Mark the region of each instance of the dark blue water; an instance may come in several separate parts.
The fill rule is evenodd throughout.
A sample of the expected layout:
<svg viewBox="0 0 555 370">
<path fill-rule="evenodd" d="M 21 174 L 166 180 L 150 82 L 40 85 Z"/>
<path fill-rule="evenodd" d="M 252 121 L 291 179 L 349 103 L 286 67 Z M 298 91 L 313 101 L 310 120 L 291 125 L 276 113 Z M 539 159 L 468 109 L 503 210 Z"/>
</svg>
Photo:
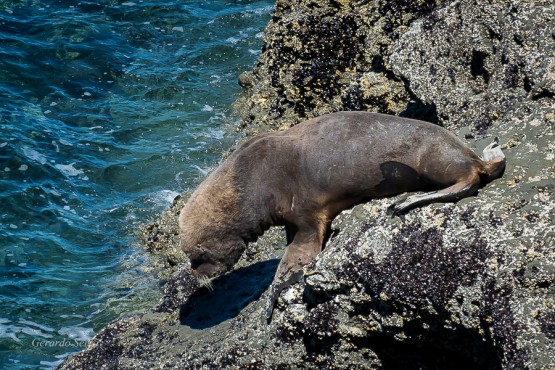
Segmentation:
<svg viewBox="0 0 555 370">
<path fill-rule="evenodd" d="M 269 18 L 272 2 L 251 0 L 219 1 L 96 1 L 0 1 L 0 368 L 46 368 L 54 366 L 88 340 L 108 321 L 152 306 L 158 289 L 134 235 L 139 224 L 151 219 L 169 205 L 175 195 L 196 185 L 206 170 L 214 166 L 230 142 L 233 124 L 231 105 L 240 91 L 236 80 L 240 73 L 251 68 L 262 45 L 261 34 Z"/>
</svg>

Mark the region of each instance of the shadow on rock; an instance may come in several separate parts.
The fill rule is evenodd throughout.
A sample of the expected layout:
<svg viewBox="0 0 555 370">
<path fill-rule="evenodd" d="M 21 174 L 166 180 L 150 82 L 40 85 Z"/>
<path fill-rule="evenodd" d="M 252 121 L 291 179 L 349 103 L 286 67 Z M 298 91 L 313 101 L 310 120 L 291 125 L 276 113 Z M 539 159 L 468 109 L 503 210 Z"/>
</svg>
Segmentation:
<svg viewBox="0 0 555 370">
<path fill-rule="evenodd" d="M 201 288 L 190 297 L 186 303 L 181 306 L 180 313 L 181 324 L 186 325 L 194 329 L 205 329 L 219 324 L 236 316 L 246 306 L 251 302 L 260 298 L 263 293 L 271 284 L 279 259 L 275 259 L 267 261 L 259 262 L 247 267 L 241 268 L 214 280 L 212 291 L 205 287 Z"/>
</svg>

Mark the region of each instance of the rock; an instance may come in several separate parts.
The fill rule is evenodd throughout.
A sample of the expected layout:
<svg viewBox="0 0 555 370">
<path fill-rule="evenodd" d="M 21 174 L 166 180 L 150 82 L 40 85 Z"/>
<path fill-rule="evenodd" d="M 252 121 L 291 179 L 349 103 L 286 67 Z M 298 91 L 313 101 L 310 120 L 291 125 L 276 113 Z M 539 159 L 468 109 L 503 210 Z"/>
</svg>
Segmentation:
<svg viewBox="0 0 555 370">
<path fill-rule="evenodd" d="M 273 19 L 266 30 L 264 51 L 255 70 L 241 76 L 242 85 L 248 89 L 242 109 L 245 117 L 240 129 L 250 135 L 270 129 L 283 129 L 308 118 L 339 110 L 368 110 L 414 117 L 435 116 L 431 111 L 405 89 L 405 83 L 384 67 L 384 53 L 415 19 L 430 13 L 437 6 L 435 1 L 376 1 L 359 4 L 353 1 L 332 2 L 298 1 L 277 1 Z"/>
<path fill-rule="evenodd" d="M 156 265 L 160 266 L 162 272 L 160 278 L 166 278 L 177 270 L 186 257 L 184 255 L 179 246 L 179 232 L 178 217 L 180 210 L 185 204 L 190 195 L 187 193 L 176 197 L 173 202 L 171 207 L 159 217 L 159 219 L 154 223 L 149 224 L 140 230 L 139 237 L 141 244 L 154 256 L 156 256 Z"/>
<path fill-rule="evenodd" d="M 555 6 L 552 1 L 481 0 L 449 1 L 410 1 L 279 0 L 265 35 L 266 44 L 257 66 L 240 77 L 246 94 L 236 105 L 245 118 L 240 129 L 247 137 L 268 130 L 280 130 L 310 117 L 341 110 L 368 110 L 419 118 L 444 125 L 479 152 L 497 135 L 508 158 L 504 176 L 481 189 L 478 196 L 447 204 L 436 204 L 418 208 L 399 218 L 387 218 L 385 211 L 394 199 L 376 199 L 343 212 L 332 224 L 334 231 L 323 252 L 307 270 L 305 279 L 280 294 L 271 324 L 264 322 L 265 294 L 285 243 L 280 228 L 272 229 L 250 247 L 234 271 L 216 280 L 213 293 L 190 284 L 177 248 L 176 215 L 180 207 L 179 202 L 154 225 L 144 229 L 145 245 L 164 260 L 171 280 L 166 289 L 165 312 L 153 312 L 115 322 L 96 335 L 87 349 L 69 358 L 60 368 L 277 368 L 421 368 L 546 369 L 555 368 L 555 137 Z"/>
</svg>

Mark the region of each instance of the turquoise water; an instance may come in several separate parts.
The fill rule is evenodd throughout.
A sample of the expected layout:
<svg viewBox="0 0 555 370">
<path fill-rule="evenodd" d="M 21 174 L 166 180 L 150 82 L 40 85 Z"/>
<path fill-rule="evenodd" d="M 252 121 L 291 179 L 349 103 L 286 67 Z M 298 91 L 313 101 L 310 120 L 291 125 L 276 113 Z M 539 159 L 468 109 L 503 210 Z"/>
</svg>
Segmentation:
<svg viewBox="0 0 555 370">
<path fill-rule="evenodd" d="M 215 166 L 222 152 L 229 146 L 234 123 L 231 106 L 240 91 L 237 81 L 238 74 L 252 67 L 262 45 L 261 35 L 273 7 L 271 1 L 174 1 L 160 2 L 134 1 L 0 1 L 0 368 L 50 368 L 83 345 L 107 322 L 150 306 L 159 287 L 144 266 L 148 265 L 134 235 L 140 223 L 148 221 L 165 209 L 179 192 L 193 188 L 207 170 Z"/>
</svg>

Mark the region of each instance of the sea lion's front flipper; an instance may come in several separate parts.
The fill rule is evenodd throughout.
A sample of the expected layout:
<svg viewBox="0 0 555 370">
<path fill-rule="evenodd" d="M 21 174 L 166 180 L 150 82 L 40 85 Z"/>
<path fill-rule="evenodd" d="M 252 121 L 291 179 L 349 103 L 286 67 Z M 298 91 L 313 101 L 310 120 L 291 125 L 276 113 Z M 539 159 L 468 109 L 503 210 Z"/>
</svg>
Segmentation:
<svg viewBox="0 0 555 370">
<path fill-rule="evenodd" d="M 322 248 L 322 241 L 320 237 L 307 240 L 297 233 L 293 241 L 288 247 L 278 267 L 273 281 L 270 290 L 266 312 L 267 322 L 271 321 L 274 305 L 282 290 L 301 280 L 304 274 L 303 269 L 308 263 L 312 261 Z M 310 233 L 314 238 L 315 233 Z"/>
</svg>

